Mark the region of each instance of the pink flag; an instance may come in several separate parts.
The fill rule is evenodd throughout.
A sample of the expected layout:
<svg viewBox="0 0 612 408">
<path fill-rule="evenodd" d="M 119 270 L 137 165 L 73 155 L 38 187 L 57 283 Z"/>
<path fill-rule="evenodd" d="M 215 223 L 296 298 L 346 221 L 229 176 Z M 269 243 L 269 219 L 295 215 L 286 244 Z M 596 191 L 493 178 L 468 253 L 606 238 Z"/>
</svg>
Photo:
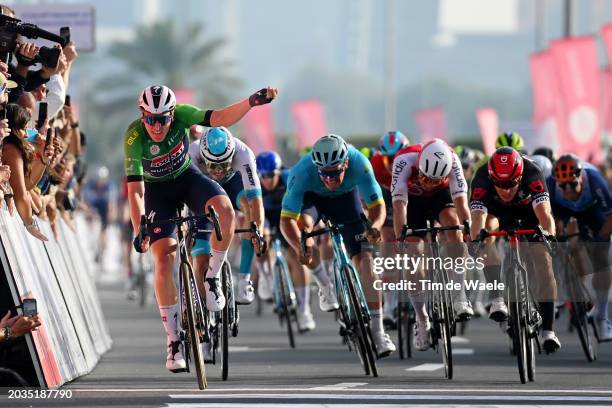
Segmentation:
<svg viewBox="0 0 612 408">
<path fill-rule="evenodd" d="M 195 104 L 195 96 L 193 90 L 189 89 L 176 89 L 175 91 L 174 89 L 175 96 L 178 104 Z"/>
<path fill-rule="evenodd" d="M 272 105 L 266 104 L 250 110 L 248 114 L 244 117 L 242 121 L 245 143 L 252 149 L 255 154 L 268 150 L 276 150 L 276 142 L 273 125 L 272 110 Z"/>
<path fill-rule="evenodd" d="M 447 134 L 444 110 L 440 107 L 423 109 L 415 111 L 414 118 L 421 139 L 420 142 L 425 143 L 436 138 L 447 140 Z"/>
<path fill-rule="evenodd" d="M 608 60 L 608 64 L 612 64 L 612 23 L 611 23 L 604 25 L 601 30 L 601 34 L 607 51 Z"/>
<path fill-rule="evenodd" d="M 565 123 L 563 113 L 563 106 L 560 93 L 558 76 L 553 55 L 550 50 L 541 52 L 530 55 L 530 72 L 532 81 L 533 97 L 533 122 L 537 130 L 537 136 L 539 140 L 538 146 L 548 146 L 555 151 L 558 149 L 559 141 L 563 139 L 565 134 Z"/>
<path fill-rule="evenodd" d="M 492 108 L 484 108 L 478 110 L 476 113 L 477 119 L 481 134 L 485 154 L 490 156 L 495 150 L 495 141 L 499 133 L 499 120 L 497 111 Z"/>
<path fill-rule="evenodd" d="M 317 100 L 295 102 L 292 106 L 292 113 L 297 132 L 297 141 L 296 146 L 298 150 L 311 146 L 321 137 L 328 133 L 324 112 L 321 102 Z"/>
<path fill-rule="evenodd" d="M 555 41 L 551 46 L 559 78 L 560 89 L 564 104 L 566 135 L 560 141 L 560 149 L 559 153 L 572 152 L 577 154 L 584 159 L 597 163 L 601 162 L 601 138 L 600 117 L 599 70 L 597 52 L 595 40 L 591 35 Z"/>
</svg>

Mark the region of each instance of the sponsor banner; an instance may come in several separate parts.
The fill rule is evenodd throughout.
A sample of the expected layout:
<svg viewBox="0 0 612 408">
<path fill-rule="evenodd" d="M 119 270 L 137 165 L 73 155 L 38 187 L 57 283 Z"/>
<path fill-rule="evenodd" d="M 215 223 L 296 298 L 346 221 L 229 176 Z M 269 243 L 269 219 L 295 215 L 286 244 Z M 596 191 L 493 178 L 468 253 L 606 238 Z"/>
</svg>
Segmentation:
<svg viewBox="0 0 612 408">
<path fill-rule="evenodd" d="M 591 36 L 584 36 L 554 41 L 551 46 L 560 85 L 560 91 L 564 105 L 564 120 L 567 131 L 564 138 L 560 138 L 559 153 L 572 152 L 589 161 L 596 163 L 601 161 L 600 83 L 598 59 L 595 38 Z"/>
<path fill-rule="evenodd" d="M 608 60 L 608 64 L 612 65 L 612 23 L 611 23 L 604 25 L 601 29 L 601 35 L 607 52 Z"/>
<path fill-rule="evenodd" d="M 436 107 L 434 108 L 422 109 L 415 112 L 414 118 L 420 137 L 420 143 L 426 143 L 436 138 L 447 141 L 447 130 L 444 110 L 440 107 Z"/>
<path fill-rule="evenodd" d="M 602 108 L 601 110 L 602 128 L 606 134 L 612 134 L 612 70 L 611 66 L 606 68 L 601 71 L 602 87 L 602 92 L 601 96 L 602 100 L 601 104 Z"/>
<path fill-rule="evenodd" d="M 195 104 L 196 101 L 194 91 L 191 89 L 177 89 L 173 90 L 174 93 L 176 98 L 177 104 Z"/>
<path fill-rule="evenodd" d="M 244 139 L 245 143 L 257 154 L 263 151 L 272 150 L 276 150 L 276 140 L 273 126 L 272 105 L 266 104 L 250 110 L 242 120 Z"/>
<path fill-rule="evenodd" d="M 328 133 L 323 107 L 319 100 L 304 101 L 296 102 L 292 105 L 292 114 L 297 134 L 296 146 L 297 150 L 312 146 L 318 139 Z"/>
<path fill-rule="evenodd" d="M 480 130 L 484 151 L 486 155 L 490 156 L 495 150 L 495 141 L 499 133 L 499 118 L 496 110 L 492 108 L 484 108 L 478 110 L 476 113 L 477 120 Z"/>
</svg>

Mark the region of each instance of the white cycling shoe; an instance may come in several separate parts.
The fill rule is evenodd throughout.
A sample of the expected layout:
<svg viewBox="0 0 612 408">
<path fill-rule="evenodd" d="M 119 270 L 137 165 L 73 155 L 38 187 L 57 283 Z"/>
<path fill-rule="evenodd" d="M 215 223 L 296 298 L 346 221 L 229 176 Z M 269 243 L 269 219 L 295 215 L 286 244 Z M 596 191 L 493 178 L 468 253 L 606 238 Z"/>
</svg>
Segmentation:
<svg viewBox="0 0 612 408">
<path fill-rule="evenodd" d="M 307 312 L 303 313 L 297 312 L 297 319 L 298 331 L 302 333 L 316 329 L 316 324 L 314 320 L 313 316 L 311 312 Z"/>
<path fill-rule="evenodd" d="M 339 305 L 336 296 L 335 290 L 332 284 L 330 282 L 328 285 L 319 287 L 319 301 L 320 309 L 325 312 L 329 312 L 338 309 Z"/>
<path fill-rule="evenodd" d="M 508 314 L 508 310 L 503 298 L 499 297 L 499 298 L 492 299 L 489 312 L 489 318 L 497 322 L 503 322 L 507 320 Z"/>
<path fill-rule="evenodd" d="M 416 349 L 420 351 L 424 351 L 428 350 L 431 346 L 431 338 L 430 334 L 431 326 L 429 320 L 423 321 L 417 321 L 415 324 L 415 333 L 413 341 L 413 344 Z"/>
<path fill-rule="evenodd" d="M 474 316 L 474 312 L 472 308 L 471 303 L 467 300 L 462 300 L 464 301 L 459 300 L 454 302 L 453 305 L 457 321 L 465 321 L 469 320 Z"/>
<path fill-rule="evenodd" d="M 376 351 L 378 358 L 383 358 L 388 356 L 396 350 L 396 347 L 390 338 L 389 335 L 384 332 L 377 332 L 373 334 L 373 338 Z"/>
<path fill-rule="evenodd" d="M 199 344 L 202 351 L 204 362 L 208 364 L 212 364 L 213 362 L 213 357 L 212 342 L 203 342 Z"/>
<path fill-rule="evenodd" d="M 555 352 L 561 348 L 561 344 L 559 340 L 555 335 L 554 331 L 542 331 L 541 340 L 543 348 L 548 355 Z"/>
<path fill-rule="evenodd" d="M 174 373 L 182 372 L 186 371 L 186 362 L 184 358 L 183 349 L 183 344 L 179 341 L 169 341 L 167 348 L 167 353 L 166 368 Z"/>
<path fill-rule="evenodd" d="M 267 274 L 260 271 L 259 275 L 257 287 L 257 293 L 260 299 L 264 301 L 271 301 L 273 297 L 273 287 L 271 274 Z"/>
<path fill-rule="evenodd" d="M 612 324 L 608 319 L 601 320 L 595 319 L 599 341 L 604 342 L 612 341 Z"/>
<path fill-rule="evenodd" d="M 210 311 L 216 312 L 217 311 L 221 311 L 225 307 L 226 301 L 225 297 L 221 289 L 220 280 L 219 278 L 206 278 L 204 284 L 206 292 L 206 308 Z"/>
<path fill-rule="evenodd" d="M 238 287 L 236 299 L 236 303 L 243 305 L 247 305 L 252 303 L 254 299 L 255 295 L 254 289 L 253 285 L 251 281 L 247 279 L 238 279 Z"/>
</svg>

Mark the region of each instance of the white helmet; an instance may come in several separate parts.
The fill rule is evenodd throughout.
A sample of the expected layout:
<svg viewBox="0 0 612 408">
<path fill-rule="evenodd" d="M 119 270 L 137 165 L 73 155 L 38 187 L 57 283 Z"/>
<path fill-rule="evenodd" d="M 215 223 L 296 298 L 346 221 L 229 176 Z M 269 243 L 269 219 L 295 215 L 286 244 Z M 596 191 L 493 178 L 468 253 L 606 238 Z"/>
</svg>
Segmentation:
<svg viewBox="0 0 612 408">
<path fill-rule="evenodd" d="M 211 163 L 224 163 L 232 160 L 235 152 L 235 142 L 229 130 L 224 127 L 212 127 L 206 129 L 206 130 L 200 139 L 199 146 L 201 156 L 204 161 Z"/>
<path fill-rule="evenodd" d="M 311 159 L 316 166 L 320 168 L 327 168 L 336 166 L 344 162 L 348 156 L 348 145 L 340 136 L 333 134 L 329 134 L 318 139 L 313 146 L 311 153 Z"/>
<path fill-rule="evenodd" d="M 105 180 L 108 178 L 109 174 L 109 170 L 106 166 L 102 166 L 98 168 L 97 173 L 97 179 L 100 180 Z"/>
<path fill-rule="evenodd" d="M 160 85 L 153 85 L 144 89 L 141 94 L 139 100 L 139 105 L 140 109 L 152 114 L 163 114 L 174 110 L 176 106 L 176 99 L 172 90 L 166 86 Z"/>
<path fill-rule="evenodd" d="M 418 158 L 418 166 L 421 173 L 431 179 L 443 179 L 448 176 L 451 170 L 453 158 L 451 150 L 445 142 L 439 139 L 434 139 L 423 146 Z"/>
</svg>

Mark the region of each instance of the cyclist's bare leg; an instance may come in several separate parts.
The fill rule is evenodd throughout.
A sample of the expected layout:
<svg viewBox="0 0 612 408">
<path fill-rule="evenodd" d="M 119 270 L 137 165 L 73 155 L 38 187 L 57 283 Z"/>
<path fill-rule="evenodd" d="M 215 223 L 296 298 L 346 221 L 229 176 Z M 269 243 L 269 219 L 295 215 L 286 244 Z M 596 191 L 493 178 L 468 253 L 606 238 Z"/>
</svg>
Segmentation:
<svg viewBox="0 0 612 408">
<path fill-rule="evenodd" d="M 211 206 L 213 206 L 218 216 L 222 236 L 222 240 L 218 240 L 215 233 L 211 233 L 211 256 L 206 274 L 206 278 L 219 278 L 222 265 L 226 258 L 228 249 L 233 239 L 235 226 L 235 214 L 229 197 L 222 195 L 217 195 L 208 200 L 204 210 Z"/>
<path fill-rule="evenodd" d="M 200 254 L 193 257 L 193 268 L 196 280 L 197 287 L 200 294 L 200 296 L 204 296 L 206 292 L 205 291 L 204 284 L 206 272 L 208 269 L 210 257 L 210 254 Z"/>
<path fill-rule="evenodd" d="M 178 291 L 173 276 L 173 270 L 176 253 L 177 243 L 174 238 L 162 238 L 151 244 L 151 249 L 155 264 L 155 293 L 164 327 L 170 341 L 178 341 L 177 323 L 178 303 Z"/>
<path fill-rule="evenodd" d="M 487 282 L 491 283 L 495 281 L 501 282 L 501 259 L 497 250 L 495 237 L 487 237 L 484 241 L 484 247 L 482 253 L 478 255 L 484 258 L 484 265 L 483 272 Z M 488 214 L 485 223 L 485 229 L 488 231 L 497 231 L 499 228 L 499 220 L 495 216 Z M 490 299 L 503 298 L 504 292 L 493 290 L 488 293 L 490 298 Z"/>
<path fill-rule="evenodd" d="M 464 263 L 468 256 L 467 246 L 463 242 L 463 233 L 459 230 L 445 231 L 446 243 L 447 243 L 446 247 L 448 251 L 448 256 L 456 260 L 462 258 Z M 449 226 L 460 225 L 459 217 L 455 208 L 444 208 L 439 215 L 440 222 L 442 226 Z M 460 273 L 456 270 L 452 270 L 450 278 L 456 283 L 459 282 L 463 285 L 465 278 L 465 271 Z M 465 289 L 458 291 L 453 291 L 453 301 L 465 301 L 466 299 Z"/>
<path fill-rule="evenodd" d="M 381 255 L 386 258 L 389 257 L 393 257 L 395 254 L 394 241 L 395 243 L 395 234 L 393 228 L 389 226 L 381 228 L 381 235 L 383 244 L 382 247 L 383 251 Z M 393 312 L 397 305 L 398 293 L 397 291 L 384 290 L 382 294 L 383 298 L 383 304 L 385 317 L 394 320 Z M 399 271 L 395 269 L 391 270 L 385 269 L 382 276 L 384 282 L 399 282 L 400 278 Z"/>
<path fill-rule="evenodd" d="M 531 255 L 534 262 L 536 274 L 537 296 L 543 321 L 542 329 L 546 331 L 553 331 L 554 315 L 554 303 L 557 297 L 557 285 L 552 266 L 552 259 L 543 243 L 530 243 Z"/>
</svg>

